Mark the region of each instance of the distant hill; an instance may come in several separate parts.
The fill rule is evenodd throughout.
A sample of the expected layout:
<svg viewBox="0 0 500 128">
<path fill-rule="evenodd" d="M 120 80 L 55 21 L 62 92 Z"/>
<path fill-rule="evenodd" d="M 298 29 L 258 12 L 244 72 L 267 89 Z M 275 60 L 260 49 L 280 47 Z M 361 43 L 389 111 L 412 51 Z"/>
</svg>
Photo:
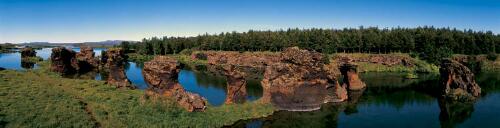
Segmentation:
<svg viewBox="0 0 500 128">
<path fill-rule="evenodd" d="M 122 44 L 120 43 L 126 40 L 105 40 L 107 41 L 92 42 L 74 43 L 59 43 L 41 42 L 36 42 L 22 43 L 18 45 L 21 45 L 35 47 L 52 47 L 63 46 L 67 46 L 78 47 L 82 45 L 87 45 L 93 47 L 110 47 Z M 134 43 L 139 41 L 128 41 Z"/>
</svg>

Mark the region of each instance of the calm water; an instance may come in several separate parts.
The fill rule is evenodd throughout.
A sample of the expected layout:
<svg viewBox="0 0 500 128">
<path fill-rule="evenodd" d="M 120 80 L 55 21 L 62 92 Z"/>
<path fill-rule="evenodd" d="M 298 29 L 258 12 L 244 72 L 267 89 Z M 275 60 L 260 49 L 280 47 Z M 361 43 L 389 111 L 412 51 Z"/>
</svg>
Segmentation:
<svg viewBox="0 0 500 128">
<path fill-rule="evenodd" d="M 178 80 L 181 85 L 188 91 L 192 92 L 197 93 L 206 98 L 211 105 L 218 106 L 223 104 L 225 100 L 226 96 L 226 80 L 225 78 L 201 71 L 195 71 L 189 68 L 185 68 L 180 72 Z M 142 72 L 143 65 L 132 62 L 127 62 L 129 63 L 125 67 L 126 74 L 128 78 L 137 88 L 141 89 L 145 89 L 148 87 L 143 77 Z M 0 56 L 0 66 L 8 69 L 25 70 L 21 65 L 20 53 L 2 53 Z M 258 80 L 249 80 L 247 86 L 247 94 L 248 92 L 247 100 L 256 100 L 262 96 L 262 89 Z M 87 79 L 106 80 L 106 74 L 102 74 L 93 72 L 89 72 L 91 73 L 72 76 L 70 77 L 75 77 Z M 38 56 L 42 57 L 45 61 L 49 58 L 51 53 L 51 48 L 45 48 L 40 50 L 36 50 Z M 94 48 L 95 55 L 99 56 L 104 49 L 102 48 Z M 73 48 L 73 50 L 78 52 L 81 50 L 78 48 Z"/>
<path fill-rule="evenodd" d="M 438 77 L 431 75 L 423 75 L 419 80 L 407 80 L 402 78 L 403 74 L 391 73 L 367 73 L 360 76 L 367 84 L 367 89 L 361 92 L 350 93 L 349 97 L 349 101 L 341 103 L 332 103 L 323 105 L 320 110 L 308 112 L 297 112 L 279 111 L 268 117 L 237 122 L 234 127 L 253 127 L 257 128 L 262 127 L 420 127 L 500 127 L 500 97 L 500 73 L 485 73 L 477 75 L 478 84 L 482 87 L 483 94 L 481 98 L 474 103 L 457 103 L 447 102 L 437 99 L 439 91 L 432 91 L 437 89 Z"/>
<path fill-rule="evenodd" d="M 496 127 L 500 126 L 500 83 L 500 73 L 484 73 L 476 75 L 478 84 L 482 87 L 482 97 L 474 103 L 456 103 L 446 102 L 437 98 L 439 94 L 437 75 L 420 75 L 420 79 L 411 80 L 403 79 L 404 74 L 394 73 L 366 73 L 361 75 L 361 78 L 367 83 L 367 87 L 364 91 L 356 92 L 350 92 L 348 101 L 340 103 L 331 103 L 323 105 L 320 110 L 308 112 L 298 112 L 278 111 L 269 117 L 240 121 L 233 125 L 236 127 L 350 127 Z M 216 106 L 223 104 L 226 97 L 226 78 L 201 71 L 184 68 L 179 75 L 179 81 L 188 91 L 197 93 L 208 99 L 209 103 Z M 125 66 L 126 74 L 130 81 L 140 89 L 145 89 L 147 86 L 142 76 L 142 64 L 138 64 L 130 62 Z M 0 55 L 0 67 L 12 69 L 22 70 L 19 53 L 6 53 Z M 259 80 L 248 81 L 247 90 L 248 95 L 247 99 L 252 100 L 259 99 L 262 95 L 262 88 L 260 87 Z M 51 50 L 48 49 L 37 50 L 37 55 L 45 59 L 49 58 Z M 97 73 L 88 75 L 93 79 L 105 79 L 105 75 Z M 99 52 L 104 49 L 94 49 Z M 76 48 L 75 51 L 80 50 Z"/>
</svg>

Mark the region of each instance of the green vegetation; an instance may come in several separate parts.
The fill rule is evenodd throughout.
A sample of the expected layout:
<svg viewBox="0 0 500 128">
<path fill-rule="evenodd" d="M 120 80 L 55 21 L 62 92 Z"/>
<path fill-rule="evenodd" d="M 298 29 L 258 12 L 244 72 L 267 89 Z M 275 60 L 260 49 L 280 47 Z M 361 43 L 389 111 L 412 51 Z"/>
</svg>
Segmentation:
<svg viewBox="0 0 500 128">
<path fill-rule="evenodd" d="M 414 73 L 407 73 L 405 76 L 406 79 L 417 79 L 418 77 L 418 75 Z"/>
<path fill-rule="evenodd" d="M 36 63 L 44 60 L 42 59 L 44 58 L 37 56 L 33 57 L 30 57 L 22 58 L 22 61 L 25 62 L 31 62 Z"/>
<path fill-rule="evenodd" d="M 6 43 L 4 44 L 0 44 L 0 53 L 7 53 L 12 52 L 14 51 L 10 50 L 15 48 L 15 45 L 10 43 Z"/>
<path fill-rule="evenodd" d="M 461 30 L 446 28 L 437 28 L 425 26 L 416 28 L 402 28 L 382 29 L 375 27 L 364 28 L 326 29 L 293 29 L 274 31 L 257 31 L 251 30 L 247 32 L 239 33 L 235 32 L 227 33 L 223 33 L 211 35 L 207 34 L 194 37 L 162 37 L 164 38 L 153 37 L 149 39 L 143 39 L 142 42 L 124 45 L 140 54 L 147 55 L 156 55 L 175 54 L 185 49 L 207 50 L 230 51 L 280 51 L 287 47 L 298 46 L 302 48 L 309 49 L 328 54 L 337 53 L 392 53 L 396 52 L 409 53 L 431 63 L 437 63 L 442 57 L 448 57 L 452 54 L 461 54 L 472 55 L 494 53 L 500 53 L 500 35 L 495 34 L 490 31 L 482 32 L 484 31 Z"/>
<path fill-rule="evenodd" d="M 343 53 L 339 53 L 337 54 L 333 54 L 331 58 L 335 59 L 341 57 L 348 57 L 354 59 L 361 60 L 359 59 L 368 60 L 374 55 L 379 55 L 380 57 L 399 58 L 399 59 L 406 58 L 412 63 L 413 63 L 413 66 L 407 66 L 400 64 L 390 65 L 386 65 L 378 63 L 366 62 L 356 62 L 357 65 L 358 63 L 358 71 L 363 72 L 408 72 L 429 73 L 438 73 L 439 71 L 439 67 L 434 64 L 429 63 L 425 61 L 421 60 L 417 58 L 413 58 L 409 55 L 405 53 L 380 54 L 376 54 L 356 53 L 348 53 L 350 54 Z"/>
<path fill-rule="evenodd" d="M 54 73 L 48 71 L 48 63 L 45 61 L 40 63 L 40 68 L 35 70 L 21 71 L 5 70 L 0 72 L 0 127 L 114 127 L 220 127 L 224 125 L 229 125 L 241 119 L 247 119 L 265 116 L 270 114 L 275 110 L 270 104 L 263 104 L 258 101 L 232 105 L 223 105 L 219 107 L 209 106 L 205 112 L 198 112 L 190 113 L 179 107 L 173 99 L 154 100 L 145 98 L 143 90 L 136 90 L 118 89 L 112 86 L 106 85 L 104 81 L 73 79 L 63 78 Z"/>
</svg>

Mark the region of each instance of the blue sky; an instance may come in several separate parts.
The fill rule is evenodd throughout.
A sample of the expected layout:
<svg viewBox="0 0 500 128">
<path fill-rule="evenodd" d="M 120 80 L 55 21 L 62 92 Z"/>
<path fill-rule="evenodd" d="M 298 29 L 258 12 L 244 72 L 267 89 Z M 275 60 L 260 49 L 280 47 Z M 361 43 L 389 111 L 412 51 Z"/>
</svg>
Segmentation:
<svg viewBox="0 0 500 128">
<path fill-rule="evenodd" d="M 37 41 L 60 42 L 78 42 L 112 40 L 139 40 L 146 37 L 157 36 L 193 36 L 206 33 L 212 34 L 222 32 L 256 30 L 274 30 L 292 28 L 337 28 L 365 26 L 392 27 L 413 27 L 427 25 L 439 27 L 455 27 L 460 29 L 489 30 L 500 34 L 500 0 L 0 0 L 0 43 L 11 42 L 16 43 Z"/>
</svg>

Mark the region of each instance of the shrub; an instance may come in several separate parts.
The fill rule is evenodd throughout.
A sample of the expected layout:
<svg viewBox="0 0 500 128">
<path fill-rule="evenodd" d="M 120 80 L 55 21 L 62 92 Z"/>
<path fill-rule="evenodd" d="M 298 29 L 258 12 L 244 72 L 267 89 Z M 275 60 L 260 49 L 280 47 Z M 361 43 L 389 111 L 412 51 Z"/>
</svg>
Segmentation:
<svg viewBox="0 0 500 128">
<path fill-rule="evenodd" d="M 180 54 L 185 55 L 190 55 L 194 52 L 193 51 L 192 49 L 185 49 L 181 51 Z"/>
<path fill-rule="evenodd" d="M 488 60 L 493 61 L 495 61 L 496 60 L 498 56 L 494 53 L 493 52 L 488 54 L 486 55 L 488 56 L 486 56 Z"/>
</svg>

